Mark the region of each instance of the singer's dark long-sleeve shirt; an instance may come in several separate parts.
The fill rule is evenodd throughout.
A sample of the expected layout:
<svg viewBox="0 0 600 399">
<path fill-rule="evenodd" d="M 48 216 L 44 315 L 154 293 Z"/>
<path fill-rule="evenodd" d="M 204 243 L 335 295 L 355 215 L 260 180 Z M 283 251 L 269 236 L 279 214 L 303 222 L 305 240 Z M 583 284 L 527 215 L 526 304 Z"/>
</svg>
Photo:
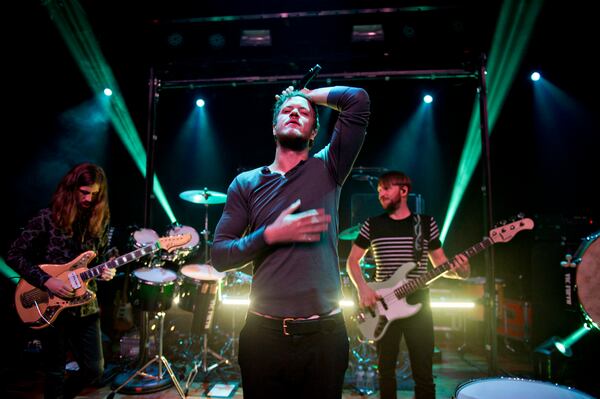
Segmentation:
<svg viewBox="0 0 600 399">
<path fill-rule="evenodd" d="M 330 143 L 313 156 L 302 162 L 284 175 L 272 173 L 266 166 L 239 174 L 229 186 L 223 214 L 216 228 L 211 254 L 213 266 L 220 271 L 235 269 L 253 260 L 254 268 L 251 292 L 251 310 L 268 315 L 283 317 L 304 317 L 317 314 L 325 314 L 338 307 L 341 291 L 337 246 L 338 242 L 338 215 L 341 187 L 349 174 L 363 143 L 370 114 L 370 103 L 368 95 L 363 89 L 337 86 L 330 91 L 327 101 L 328 106 L 339 112 Z M 282 244 L 269 246 L 265 243 L 263 235 L 266 227 L 297 199 L 301 199 L 301 206 L 297 212 L 312 209 L 324 208 L 325 213 L 332 216 L 332 221 L 319 242 Z"/>
</svg>

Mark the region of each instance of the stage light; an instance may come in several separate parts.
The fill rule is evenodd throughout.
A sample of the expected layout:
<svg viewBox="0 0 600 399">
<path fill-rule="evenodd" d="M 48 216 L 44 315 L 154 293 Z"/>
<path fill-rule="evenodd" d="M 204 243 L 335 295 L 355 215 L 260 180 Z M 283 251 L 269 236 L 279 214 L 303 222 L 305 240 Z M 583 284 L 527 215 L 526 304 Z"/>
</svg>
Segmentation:
<svg viewBox="0 0 600 399">
<path fill-rule="evenodd" d="M 475 307 L 475 303 L 466 301 L 466 302 L 443 301 L 438 302 L 432 301 L 430 303 L 431 308 L 435 308 L 456 309 L 474 309 Z"/>
<path fill-rule="evenodd" d="M 383 28 L 381 24 L 372 24 L 370 25 L 354 25 L 352 33 L 352 42 L 372 42 L 377 41 L 379 42 L 384 40 L 384 35 Z"/>
<path fill-rule="evenodd" d="M 343 299 L 339 301 L 340 307 L 345 308 L 353 308 L 355 305 L 353 300 Z"/>
<path fill-rule="evenodd" d="M 555 340 L 554 344 L 557 350 L 562 354 L 568 357 L 572 357 L 572 353 L 571 346 L 574 344 L 592 329 L 591 325 L 585 322 L 581 327 L 576 330 L 564 339 L 561 339 L 557 337 L 552 337 L 556 339 Z"/>
<path fill-rule="evenodd" d="M 541 76 L 539 72 L 533 72 L 530 76 L 531 80 L 534 81 L 539 81 L 541 78 Z"/>
<path fill-rule="evenodd" d="M 259 30 L 242 30 L 240 42 L 240 47 L 260 47 L 271 46 L 271 37 L 270 30 L 266 29 L 261 29 Z"/>
<path fill-rule="evenodd" d="M 113 93 L 111 89 L 107 88 L 105 88 L 104 91 L 103 91 L 106 96 L 112 96 Z"/>
<path fill-rule="evenodd" d="M 197 99 L 196 102 L 196 106 L 200 108 L 204 107 L 205 105 L 205 100 L 201 99 Z"/>
<path fill-rule="evenodd" d="M 433 97 L 430 95 L 426 95 L 423 97 L 423 101 L 428 104 L 433 102 Z"/>
</svg>

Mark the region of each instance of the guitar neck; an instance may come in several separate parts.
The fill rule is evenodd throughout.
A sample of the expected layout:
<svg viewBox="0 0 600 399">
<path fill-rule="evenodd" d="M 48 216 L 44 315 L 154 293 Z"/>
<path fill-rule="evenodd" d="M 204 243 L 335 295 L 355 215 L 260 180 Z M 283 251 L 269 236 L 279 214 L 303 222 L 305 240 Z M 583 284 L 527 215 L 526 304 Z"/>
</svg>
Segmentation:
<svg viewBox="0 0 600 399">
<path fill-rule="evenodd" d="M 157 244 L 151 244 L 138 249 L 134 251 L 124 255 L 115 258 L 94 267 L 82 272 L 79 277 L 84 281 L 87 281 L 96 277 L 102 274 L 102 270 L 106 268 L 116 268 L 136 260 L 144 256 L 152 253 L 161 247 Z"/>
<path fill-rule="evenodd" d="M 437 267 L 434 267 L 432 270 L 417 278 L 408 282 L 406 285 L 408 289 L 402 294 L 407 295 L 423 287 L 440 276 L 452 268 L 452 264 L 456 257 L 453 257 L 452 259 Z M 492 245 L 493 241 L 486 237 L 483 241 L 474 245 L 461 253 L 469 258 L 486 249 Z"/>
</svg>

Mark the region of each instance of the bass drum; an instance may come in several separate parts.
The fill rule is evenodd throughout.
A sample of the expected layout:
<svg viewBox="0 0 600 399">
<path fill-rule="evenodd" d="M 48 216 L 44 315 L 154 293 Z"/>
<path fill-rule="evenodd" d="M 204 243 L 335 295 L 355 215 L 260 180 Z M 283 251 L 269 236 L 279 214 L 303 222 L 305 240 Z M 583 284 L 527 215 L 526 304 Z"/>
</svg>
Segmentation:
<svg viewBox="0 0 600 399">
<path fill-rule="evenodd" d="M 167 230 L 167 235 L 171 237 L 189 233 L 192 238 L 188 243 L 181 247 L 166 255 L 166 260 L 170 261 L 179 265 L 184 264 L 191 257 L 197 254 L 200 246 L 200 237 L 197 231 L 193 227 L 181 225 L 174 225 Z"/>
<path fill-rule="evenodd" d="M 597 232 L 585 238 L 576 253 L 574 257 L 577 264 L 576 271 L 576 287 L 579 304 L 587 320 L 597 328 L 600 321 L 600 295 L 597 294 L 600 290 L 600 232 Z"/>
<path fill-rule="evenodd" d="M 469 381 L 459 385 L 452 399 L 512 399 L 517 398 L 540 399 L 593 399 L 593 397 L 575 389 L 568 387 L 555 384 L 550 382 L 512 378 L 496 377 L 498 378 L 487 378 Z"/>
</svg>

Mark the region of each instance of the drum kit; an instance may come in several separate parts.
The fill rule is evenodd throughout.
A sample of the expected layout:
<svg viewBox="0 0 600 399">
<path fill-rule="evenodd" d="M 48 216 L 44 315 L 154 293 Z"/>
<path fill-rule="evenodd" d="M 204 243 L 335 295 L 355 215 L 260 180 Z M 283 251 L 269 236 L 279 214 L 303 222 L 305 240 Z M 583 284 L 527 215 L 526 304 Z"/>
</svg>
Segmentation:
<svg viewBox="0 0 600 399">
<path fill-rule="evenodd" d="M 169 387 L 174 384 L 182 398 L 186 397 L 191 384 L 200 370 L 205 374 L 222 365 L 231 365 L 230 360 L 208 347 L 208 335 L 213 323 L 213 317 L 222 286 L 232 290 L 245 285 L 251 280 L 251 276 L 240 272 L 225 273 L 219 272 L 209 264 L 209 250 L 208 212 L 205 212 L 204 230 L 199 234 L 193 227 L 175 224 L 168 227 L 165 235 L 172 236 L 190 233 L 193 239 L 185 246 L 168 254 L 158 253 L 145 261 L 142 266 L 134 270 L 126 277 L 130 279 L 128 286 L 127 298 L 132 307 L 140 313 L 139 332 L 139 369 L 133 373 L 127 372 L 114 378 L 112 395 L 118 392 L 131 393 L 155 392 Z M 165 312 L 171 308 L 174 302 L 178 308 L 193 315 L 190 330 L 190 342 L 196 339 L 201 340 L 202 349 L 198 360 L 194 360 L 186 382 L 185 389 L 180 385 L 163 353 L 163 333 Z M 183 200 L 207 206 L 225 203 L 226 194 L 206 189 L 185 191 L 179 195 Z M 153 229 L 141 228 L 130 234 L 129 246 L 140 247 L 155 243 L 159 240 L 159 236 Z M 148 360 L 146 355 L 150 332 L 150 314 L 158 321 L 157 342 L 158 354 L 152 359 Z M 199 251 L 202 236 L 204 243 L 204 263 L 188 263 Z M 152 363 L 159 363 L 157 372 L 147 372 Z M 208 354 L 217 359 L 215 364 L 208 365 Z M 164 265 L 175 266 L 177 270 L 172 270 Z M 169 375 L 162 371 L 163 365 Z M 134 379 L 137 377 L 144 377 L 139 381 Z"/>
</svg>

